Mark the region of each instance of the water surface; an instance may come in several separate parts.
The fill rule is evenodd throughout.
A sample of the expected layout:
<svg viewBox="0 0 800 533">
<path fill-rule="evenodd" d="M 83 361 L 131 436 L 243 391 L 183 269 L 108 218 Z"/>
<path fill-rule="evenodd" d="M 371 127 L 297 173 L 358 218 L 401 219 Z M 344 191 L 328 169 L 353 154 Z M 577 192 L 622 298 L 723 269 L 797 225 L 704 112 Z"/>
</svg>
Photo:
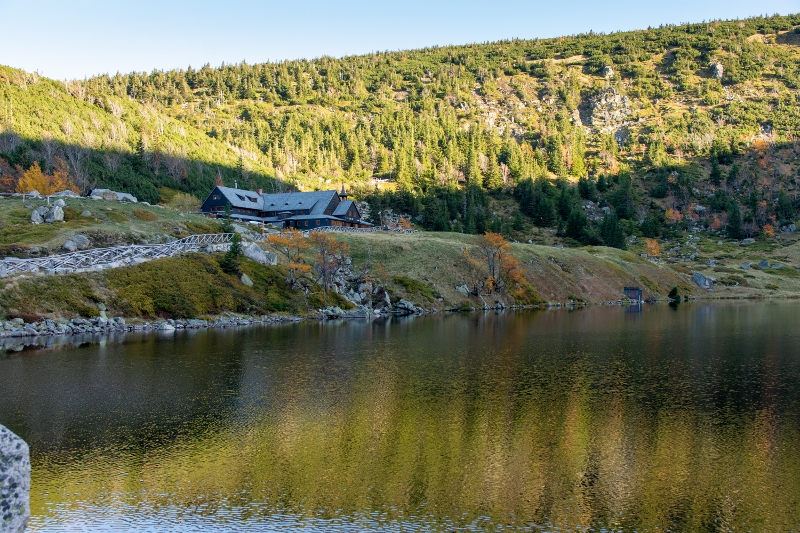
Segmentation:
<svg viewBox="0 0 800 533">
<path fill-rule="evenodd" d="M 30 442 L 33 476 L 31 531 L 383 531 L 456 530 L 793 531 L 800 525 L 800 303 L 739 303 L 644 307 L 640 313 L 618 308 L 439 316 L 376 322 L 308 323 L 264 327 L 80 339 L 81 345 L 61 344 L 42 350 L 12 350 L 0 356 L 0 422 Z"/>
</svg>

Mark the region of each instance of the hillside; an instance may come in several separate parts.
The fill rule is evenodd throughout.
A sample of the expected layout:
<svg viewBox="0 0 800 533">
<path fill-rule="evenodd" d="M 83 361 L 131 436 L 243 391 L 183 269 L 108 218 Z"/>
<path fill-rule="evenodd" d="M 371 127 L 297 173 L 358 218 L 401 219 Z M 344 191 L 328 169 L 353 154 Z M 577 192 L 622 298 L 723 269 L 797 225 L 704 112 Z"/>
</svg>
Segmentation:
<svg viewBox="0 0 800 533">
<path fill-rule="evenodd" d="M 82 190 L 95 185 L 127 190 L 152 203 L 160 199 L 158 187 L 176 188 L 203 198 L 215 182 L 269 190 L 330 188 L 342 182 L 357 185 L 356 194 L 370 202 L 375 218 L 386 207 L 411 216 L 428 230 L 480 233 L 490 228 L 522 241 L 535 237 L 537 227 L 557 229 L 557 235 L 585 244 L 624 245 L 611 233 L 658 238 L 675 237 L 680 230 L 696 229 L 740 239 L 764 232 L 769 237 L 796 217 L 800 116 L 800 15 L 670 26 L 610 34 L 583 34 L 554 39 L 509 41 L 301 61 L 113 75 L 63 83 L 5 67 L 0 68 L 0 185 L 8 189 L 35 161 L 47 172 L 64 169 Z M 621 221 L 611 220 L 605 231 L 599 223 L 608 211 Z M 387 191 L 376 195 L 373 184 Z"/>
</svg>

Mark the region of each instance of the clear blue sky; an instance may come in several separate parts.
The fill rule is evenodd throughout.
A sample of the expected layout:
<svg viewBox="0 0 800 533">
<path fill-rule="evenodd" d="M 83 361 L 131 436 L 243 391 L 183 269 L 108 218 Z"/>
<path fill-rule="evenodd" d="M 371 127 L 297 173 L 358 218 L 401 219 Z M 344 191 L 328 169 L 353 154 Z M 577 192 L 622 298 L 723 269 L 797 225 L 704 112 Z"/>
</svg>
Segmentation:
<svg viewBox="0 0 800 533">
<path fill-rule="evenodd" d="M 539 1 L 409 0 L 390 2 L 358 0 L 337 1 L 307 0 L 303 1 L 241 0 L 214 1 L 195 0 L 0 0 L 0 63 L 60 79 L 82 78 L 100 73 L 146 71 L 245 61 L 252 63 L 274 60 L 357 54 L 380 50 L 392 50 L 517 38 L 551 37 L 590 31 L 605 32 L 645 28 L 662 24 L 747 17 L 762 14 L 787 14 L 800 11 L 799 0 L 739 0 L 595 1 L 581 0 Z"/>
</svg>

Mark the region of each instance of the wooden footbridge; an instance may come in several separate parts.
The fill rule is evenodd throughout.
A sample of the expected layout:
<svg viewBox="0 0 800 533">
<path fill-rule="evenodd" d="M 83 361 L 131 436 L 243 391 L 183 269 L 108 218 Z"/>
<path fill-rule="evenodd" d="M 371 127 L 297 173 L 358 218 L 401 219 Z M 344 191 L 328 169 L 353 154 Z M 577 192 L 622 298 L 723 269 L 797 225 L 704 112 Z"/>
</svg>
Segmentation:
<svg viewBox="0 0 800 533">
<path fill-rule="evenodd" d="M 49 274 L 74 272 L 98 268 L 111 268 L 142 263 L 146 261 L 194 252 L 198 252 L 211 245 L 231 243 L 233 233 L 224 234 L 204 234 L 194 235 L 167 243 L 150 245 L 131 245 L 92 249 L 37 258 L 20 259 L 16 258 L 8 258 L 0 261 L 0 277 L 29 272 L 43 272 Z"/>
</svg>

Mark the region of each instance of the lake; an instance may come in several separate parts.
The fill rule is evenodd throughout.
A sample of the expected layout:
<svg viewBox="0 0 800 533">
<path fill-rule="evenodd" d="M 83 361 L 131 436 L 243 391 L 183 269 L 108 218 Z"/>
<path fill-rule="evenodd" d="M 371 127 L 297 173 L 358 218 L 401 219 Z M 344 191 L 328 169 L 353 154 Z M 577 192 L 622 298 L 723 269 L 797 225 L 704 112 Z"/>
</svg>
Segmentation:
<svg viewBox="0 0 800 533">
<path fill-rule="evenodd" d="M 30 442 L 33 468 L 30 532 L 100 531 L 587 531 L 800 531 L 800 303 L 730 302 L 654 306 L 431 316 L 371 322 L 314 322 L 235 329 L 60 339 L 45 349 L 17 348 L 0 352 L 0 422 Z"/>
</svg>

